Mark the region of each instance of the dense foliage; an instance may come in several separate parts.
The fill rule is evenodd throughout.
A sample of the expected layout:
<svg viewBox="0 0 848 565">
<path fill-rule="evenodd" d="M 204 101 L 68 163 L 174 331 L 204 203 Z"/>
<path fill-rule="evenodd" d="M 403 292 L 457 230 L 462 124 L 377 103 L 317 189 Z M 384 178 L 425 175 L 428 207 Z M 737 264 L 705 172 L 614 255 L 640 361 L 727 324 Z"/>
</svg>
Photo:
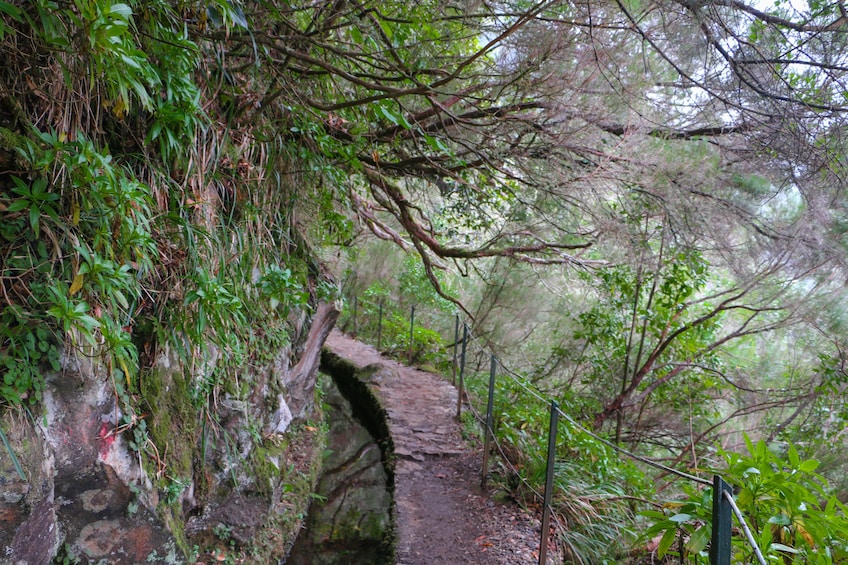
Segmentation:
<svg viewBox="0 0 848 565">
<path fill-rule="evenodd" d="M 248 370 L 275 355 L 300 332 L 319 301 L 336 300 L 336 287 L 321 271 L 304 227 L 296 224 L 300 198 L 315 186 L 294 182 L 288 169 L 299 143 L 259 137 L 268 121 L 238 124 L 225 115 L 217 81 L 222 79 L 218 47 L 198 34 L 198 14 L 210 18 L 204 29 L 229 30 L 246 24 L 242 10 L 227 2 L 200 6 L 164 3 L 83 1 L 0 3 L 0 181 L 0 410 L 39 421 L 51 404 L 42 402 L 46 381 L 61 389 L 84 373 L 111 385 L 117 404 L 114 434 L 122 434 L 158 490 L 162 519 L 175 526 L 173 535 L 185 545 L 179 521 L 168 518 L 182 512 L 181 496 L 187 485 L 206 473 L 192 458 L 195 445 L 205 455 L 211 436 L 227 438 L 215 407 L 223 396 L 243 402 L 252 392 Z M 154 377 L 154 364 L 160 359 L 179 359 L 186 373 L 166 387 Z M 201 480 L 195 494 L 202 500 L 208 483 Z M 251 431 L 258 440 L 262 422 L 250 422 Z M 257 456 L 252 467 L 269 466 Z"/>
<path fill-rule="evenodd" d="M 414 304 L 447 314 L 449 302 L 473 317 L 475 333 L 505 353 L 530 383 L 563 403 L 585 426 L 641 454 L 692 468 L 722 465 L 715 441 L 743 449 L 741 431 L 769 444 L 782 459 L 754 443 L 750 455 L 783 478 L 815 455 L 843 498 L 844 358 L 846 52 L 845 9 L 840 2 L 749 4 L 735 1 L 447 2 L 133 2 L 0 2 L 0 290 L 0 395 L 4 408 L 39 407 L 45 377 L 69 368 L 75 356 L 101 358 L 140 451 L 159 457 L 137 414 L 147 411 L 144 374 L 165 346 L 199 367 L 212 356 L 226 360 L 190 384 L 199 421 L 219 393 L 247 394 L 235 370 L 287 341 L 318 301 L 339 298 L 327 268 L 351 266 L 350 291 L 401 302 L 385 311 L 387 347 L 434 364 L 442 343 L 427 329 L 406 338 Z M 579 490 L 608 489 L 582 507 L 602 509 L 608 529 L 591 530 L 599 519 L 588 509 L 572 551 L 600 563 L 599 539 L 630 527 L 632 498 L 649 497 L 638 469 L 615 463 L 605 448 L 579 435 L 580 458 L 564 447 L 563 482 L 594 469 Z M 786 559 L 844 559 L 834 543 L 844 528 L 809 530 L 812 543 L 801 544 L 792 509 L 765 509 L 754 503 L 748 510 L 786 531 L 757 530 L 764 544 L 783 544 Z M 504 390 L 503 432 L 531 471 L 541 465 L 522 430 L 538 428 L 546 413 Z M 697 513 L 657 511 L 652 516 L 666 554 L 679 528 L 688 528 L 690 554 L 699 554 Z M 812 505 L 834 493 L 822 483 L 797 483 L 806 507 L 841 516 L 838 504 Z M 394 244 L 415 259 L 396 260 L 384 246 L 365 246 L 366 234 Z M 754 472 L 739 471 L 729 449 L 723 463 L 743 488 Z"/>
</svg>

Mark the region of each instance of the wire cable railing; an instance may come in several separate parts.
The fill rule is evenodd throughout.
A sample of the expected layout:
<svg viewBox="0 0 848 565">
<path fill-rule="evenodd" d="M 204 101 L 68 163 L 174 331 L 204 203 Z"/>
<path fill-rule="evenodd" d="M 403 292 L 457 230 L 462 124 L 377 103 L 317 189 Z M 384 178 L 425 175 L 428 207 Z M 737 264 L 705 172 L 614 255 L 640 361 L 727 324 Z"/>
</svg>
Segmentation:
<svg viewBox="0 0 848 565">
<path fill-rule="evenodd" d="M 467 323 L 461 322 L 459 314 L 454 313 L 453 337 L 450 367 L 452 384 L 458 388 L 457 419 L 460 419 L 463 406 L 484 429 L 483 461 L 480 484 L 485 488 L 489 470 L 488 457 L 492 446 L 508 471 L 522 483 L 523 487 L 537 499 L 542 501 L 541 535 L 538 564 L 547 563 L 547 551 L 550 540 L 550 520 L 558 521 L 551 507 L 556 459 L 558 421 L 560 417 L 573 429 L 621 455 L 682 479 L 709 487 L 713 490 L 712 534 L 709 553 L 711 565 L 731 565 L 732 515 L 736 518 L 760 565 L 766 565 L 766 561 L 741 511 L 733 499 L 732 488 L 717 475 L 710 480 L 663 464 L 650 458 L 636 454 L 586 428 L 559 407 L 558 403 L 537 389 L 516 371 L 507 367 L 493 351 L 491 346 L 475 333 Z M 503 375 L 531 400 L 549 406 L 550 416 L 547 440 L 547 456 L 544 491 L 540 492 L 511 461 L 506 449 L 495 435 L 493 423 L 493 397 L 497 373 Z M 478 348 L 477 370 L 470 374 L 480 373 L 486 353 L 491 358 L 485 415 L 476 408 L 465 387 L 466 365 L 469 354 L 469 344 Z M 415 343 L 416 313 L 419 314 L 419 328 L 424 320 L 448 316 L 444 311 L 424 314 L 418 305 L 410 305 L 408 335 L 400 344 L 406 346 L 405 353 L 394 347 L 394 354 L 403 354 L 411 365 L 416 360 Z M 370 305 L 377 310 L 376 343 L 378 350 L 382 350 L 384 337 L 383 328 L 386 316 L 385 301 Z M 347 320 L 353 337 L 359 337 L 362 300 L 354 296 L 351 317 Z M 450 326 L 442 324 L 441 334 Z"/>
</svg>

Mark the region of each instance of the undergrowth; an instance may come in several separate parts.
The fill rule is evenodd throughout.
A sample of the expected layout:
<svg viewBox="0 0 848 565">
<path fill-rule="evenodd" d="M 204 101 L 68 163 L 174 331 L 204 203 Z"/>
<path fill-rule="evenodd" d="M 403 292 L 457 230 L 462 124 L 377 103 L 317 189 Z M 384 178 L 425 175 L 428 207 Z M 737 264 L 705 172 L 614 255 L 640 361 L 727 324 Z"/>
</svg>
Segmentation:
<svg viewBox="0 0 848 565">
<path fill-rule="evenodd" d="M 123 433 L 160 489 L 164 506 L 174 506 L 194 469 L 190 454 L 210 436 L 225 433 L 215 413 L 222 397 L 244 402 L 252 392 L 251 370 L 275 359 L 280 351 L 302 339 L 318 302 L 338 300 L 338 290 L 316 259 L 311 233 L 297 218 L 311 215 L 315 225 L 342 236 L 351 225 L 337 210 L 331 193 L 315 198 L 324 188 L 320 155 L 305 150 L 302 136 L 291 136 L 285 121 L 297 118 L 270 108 L 250 119 L 232 108 L 248 83 L 262 77 L 263 68 L 232 76 L 221 59 L 220 47 L 204 36 L 246 28 L 249 24 L 238 3 L 215 0 L 206 4 L 80 0 L 73 2 L 0 3 L 0 84 L 0 258 L 0 409 L 41 410 L 46 377 L 73 369 L 73 358 L 93 358 L 96 374 L 108 376 L 121 414 L 113 433 Z M 186 373 L 165 384 L 155 373 L 157 360 L 173 356 Z M 309 171 L 290 174 L 292 158 Z M 260 423 L 250 423 L 258 440 Z"/>
<path fill-rule="evenodd" d="M 587 432 L 593 425 L 561 417 L 558 426 L 553 479 L 552 512 L 558 541 L 567 564 L 655 563 L 708 564 L 708 547 L 712 526 L 712 490 L 683 480 L 651 481 L 657 470 L 616 450 L 612 445 Z M 747 454 L 716 448 L 709 450 L 697 472 L 702 476 L 720 475 L 737 489 L 736 499 L 750 525 L 758 545 L 768 560 L 796 564 L 829 564 L 846 562 L 848 555 L 844 505 L 835 496 L 826 479 L 815 472 L 819 462 L 801 457 L 794 446 L 768 445 L 746 439 Z M 529 379 L 496 365 L 493 411 L 494 455 L 492 462 L 494 497 L 509 499 L 540 514 L 546 478 L 550 405 L 537 393 L 528 392 Z M 385 352 L 406 363 L 410 321 L 400 304 L 418 302 L 418 293 L 406 294 L 387 284 L 375 281 L 357 297 L 356 330 L 358 337 L 374 344 L 379 331 Z M 461 421 L 463 437 L 478 444 L 483 442 L 489 379 L 489 355 L 474 335 L 467 346 L 463 383 L 466 399 Z M 738 529 L 734 529 L 732 563 L 753 563 L 753 549 Z M 427 360 L 452 377 L 452 350 L 442 339 Z M 562 396 L 559 409 L 568 414 L 581 414 L 583 398 Z M 350 332 L 353 328 L 354 314 L 349 299 L 343 325 Z M 451 318 L 451 312 L 430 308 L 429 316 Z M 433 323 L 426 315 L 417 320 Z"/>
</svg>

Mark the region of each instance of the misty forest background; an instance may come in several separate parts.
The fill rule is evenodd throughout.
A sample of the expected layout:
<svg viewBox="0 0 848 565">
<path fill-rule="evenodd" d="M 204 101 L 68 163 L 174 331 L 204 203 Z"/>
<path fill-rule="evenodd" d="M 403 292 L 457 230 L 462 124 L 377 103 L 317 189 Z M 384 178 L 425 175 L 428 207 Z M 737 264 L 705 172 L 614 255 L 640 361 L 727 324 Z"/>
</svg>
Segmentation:
<svg viewBox="0 0 848 565">
<path fill-rule="evenodd" d="M 381 300 L 387 310 L 386 349 L 401 351 L 413 303 L 450 330 L 417 334 L 418 362 L 437 365 L 449 357 L 456 311 L 504 363 L 588 430 L 641 456 L 705 477 L 719 471 L 732 484 L 763 552 L 776 563 L 848 563 L 846 444 L 848 221 L 848 10 L 838 1 L 657 0 L 360 2 L 348 0 L 293 2 L 40 0 L 0 3 L 0 349 L 2 410 L 23 410 L 40 405 L 44 370 L 57 367 L 66 347 L 104 356 L 128 416 L 145 412 L 137 393 L 159 342 L 197 356 L 206 340 L 225 352 L 226 365 L 215 379 L 195 384 L 198 407 L 231 386 L 226 368 L 249 362 L 258 345 L 287 341 L 293 313 L 321 300 L 344 305 L 347 324 L 354 296 L 369 322 Z M 620 455 L 574 426 L 561 439 L 555 506 L 567 560 L 584 564 L 655 558 L 705 564 L 711 504 L 707 491 Z M 497 430 L 507 450 L 497 488 L 527 505 L 543 479 L 547 407 L 507 387 L 499 390 Z M 747 564 L 752 551 L 739 537 L 733 559 Z M 136 429 L 138 450 L 149 449 L 144 430 Z"/>
</svg>

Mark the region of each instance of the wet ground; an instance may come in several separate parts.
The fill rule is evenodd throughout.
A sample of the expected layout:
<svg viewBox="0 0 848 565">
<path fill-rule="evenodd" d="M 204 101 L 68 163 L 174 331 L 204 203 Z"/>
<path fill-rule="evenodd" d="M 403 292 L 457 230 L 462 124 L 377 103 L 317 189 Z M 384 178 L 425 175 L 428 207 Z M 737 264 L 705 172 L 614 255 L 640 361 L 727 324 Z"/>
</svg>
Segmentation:
<svg viewBox="0 0 848 565">
<path fill-rule="evenodd" d="M 482 457 L 481 449 L 462 440 L 460 426 L 455 419 L 457 391 L 451 384 L 436 375 L 401 365 L 380 355 L 373 347 L 354 340 L 334 329 L 325 344 L 332 352 L 361 368 L 372 367 L 366 381 L 387 411 L 396 459 L 395 494 L 397 532 L 397 561 L 398 565 L 510 564 L 537 563 L 540 538 L 540 518 L 512 504 L 494 501 L 490 492 L 480 488 Z M 557 563 L 556 554 L 549 550 L 549 563 Z"/>
</svg>

